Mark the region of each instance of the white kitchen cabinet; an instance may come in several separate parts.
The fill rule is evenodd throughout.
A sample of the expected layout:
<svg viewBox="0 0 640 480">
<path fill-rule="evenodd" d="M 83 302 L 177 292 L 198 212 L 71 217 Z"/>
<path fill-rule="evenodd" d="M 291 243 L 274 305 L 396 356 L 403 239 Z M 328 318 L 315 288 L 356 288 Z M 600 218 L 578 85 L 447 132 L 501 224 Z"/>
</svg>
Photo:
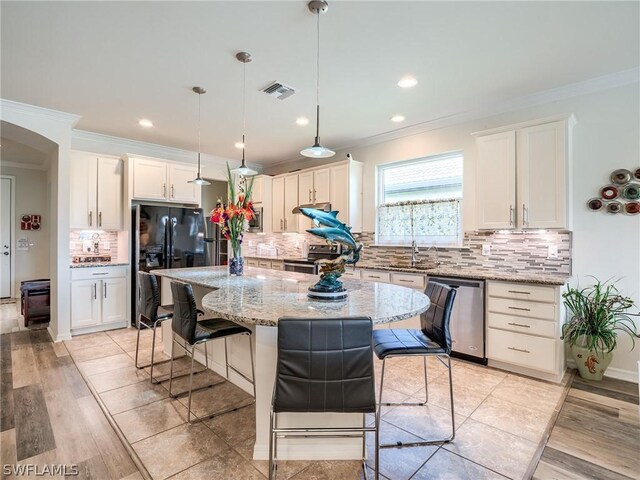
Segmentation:
<svg viewBox="0 0 640 480">
<path fill-rule="evenodd" d="M 293 209 L 299 206 L 298 195 L 298 175 L 288 175 L 284 177 L 284 210 L 283 214 L 284 224 L 284 232 L 298 232 L 298 221 L 299 215 L 292 213 Z"/>
<path fill-rule="evenodd" d="M 275 233 L 284 232 L 284 210 L 285 194 L 284 190 L 285 186 L 285 177 L 277 177 L 273 179 L 272 187 L 273 185 L 272 200 L 272 231 Z"/>
<path fill-rule="evenodd" d="M 351 160 L 346 162 L 330 166 L 329 171 L 330 179 L 329 184 L 331 209 L 339 212 L 338 217 L 342 222 L 350 226 L 353 233 L 358 233 L 362 231 L 362 163 Z"/>
<path fill-rule="evenodd" d="M 98 296 L 98 288 L 101 281 L 95 280 L 83 280 L 71 282 L 71 329 L 94 326 L 100 324 L 100 299 Z"/>
<path fill-rule="evenodd" d="M 326 203 L 330 202 L 330 168 L 322 168 L 320 169 L 298 173 L 298 196 L 300 205 Z M 301 233 L 308 229 L 313 227 L 313 221 L 302 215 L 298 215 L 299 229 Z"/>
<path fill-rule="evenodd" d="M 314 174 L 313 170 L 307 172 L 299 173 L 298 178 L 298 197 L 301 205 L 310 204 L 314 203 L 313 199 L 314 181 L 313 183 Z"/>
<path fill-rule="evenodd" d="M 133 187 L 132 197 L 135 199 L 192 204 L 200 204 L 200 186 L 188 182 L 197 176 L 197 168 L 191 165 L 166 162 L 158 159 L 130 157 L 132 165 Z"/>
<path fill-rule="evenodd" d="M 84 333 L 115 328 L 121 328 L 127 325 L 130 305 L 127 272 L 127 267 L 90 267 L 88 268 L 73 268 L 71 274 L 71 330 L 75 333 Z"/>
<path fill-rule="evenodd" d="M 523 374 L 557 382 L 561 380 L 565 370 L 563 342 L 560 338 L 560 327 L 562 323 L 561 290 L 560 286 L 534 285 L 495 281 L 487 281 L 486 314 L 486 340 L 489 365 Z"/>
<path fill-rule="evenodd" d="M 270 266 L 271 269 L 275 270 L 284 271 L 284 261 L 272 260 Z"/>
<path fill-rule="evenodd" d="M 247 258 L 246 263 L 245 261 L 246 266 L 251 267 L 259 267 L 258 259 L 252 258 Z"/>
<path fill-rule="evenodd" d="M 477 140 L 478 154 L 477 162 L 478 228 L 484 229 L 539 228 L 570 228 L 569 218 L 568 181 L 570 130 L 574 122 L 572 118 L 562 120 L 516 126 L 506 131 L 479 136 Z"/>
<path fill-rule="evenodd" d="M 169 201 L 193 204 L 199 203 L 199 197 L 198 193 L 201 187 L 193 183 L 188 182 L 197 177 L 197 168 L 190 165 L 168 164 L 167 169 L 168 177 L 167 186 L 168 184 Z"/>
<path fill-rule="evenodd" d="M 477 169 L 477 187 L 479 219 L 479 228 L 486 229 L 507 229 L 515 227 L 516 194 L 516 136 L 514 130 L 481 137 L 477 139 L 478 154 Z"/>
<path fill-rule="evenodd" d="M 74 151 L 71 155 L 70 183 L 72 188 L 70 194 L 70 229 L 93 229 L 118 230 L 122 229 L 123 207 L 123 163 L 120 159 L 108 157 L 99 157 L 90 153 Z"/>
<path fill-rule="evenodd" d="M 517 131 L 517 190 L 519 213 L 519 227 L 526 228 L 548 229 L 555 228 L 567 228 L 567 175 L 566 171 L 567 159 L 567 129 L 564 121 L 551 123 L 523 128 Z"/>
<path fill-rule="evenodd" d="M 314 179 L 314 190 L 313 195 L 314 203 L 323 203 L 330 202 L 330 168 L 321 168 L 313 171 Z"/>
</svg>

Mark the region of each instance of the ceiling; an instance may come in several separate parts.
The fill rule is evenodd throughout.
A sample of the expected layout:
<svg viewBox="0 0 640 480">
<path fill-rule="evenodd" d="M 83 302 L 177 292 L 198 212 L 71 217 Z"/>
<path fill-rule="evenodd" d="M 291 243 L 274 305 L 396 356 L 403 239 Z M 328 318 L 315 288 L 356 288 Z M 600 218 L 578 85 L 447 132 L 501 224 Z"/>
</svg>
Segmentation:
<svg viewBox="0 0 640 480">
<path fill-rule="evenodd" d="M 247 159 L 267 165 L 298 158 L 300 149 L 313 143 L 315 103 L 315 19 L 303 1 L 264 2 L 1 2 L 1 97 L 81 115 L 79 129 L 196 151 L 197 97 L 190 89 L 196 84 L 209 90 L 202 98 L 202 152 L 235 159 L 240 155 L 233 145 L 241 136 L 242 65 L 234 58 L 236 51 L 247 50 L 255 60 L 247 65 Z M 334 150 L 367 137 L 638 66 L 640 55 L 640 2 L 350 2 L 334 1 L 321 19 L 321 142 Z M 275 79 L 299 89 L 296 94 L 282 102 L 258 91 Z M 406 74 L 415 75 L 420 83 L 413 89 L 400 89 L 395 83 Z M 146 130 L 137 124 L 140 118 L 151 118 L 156 127 Z M 402 124 L 392 123 L 389 118 L 398 112 L 407 118 Z M 307 127 L 296 126 L 298 115 L 312 119 Z"/>
</svg>

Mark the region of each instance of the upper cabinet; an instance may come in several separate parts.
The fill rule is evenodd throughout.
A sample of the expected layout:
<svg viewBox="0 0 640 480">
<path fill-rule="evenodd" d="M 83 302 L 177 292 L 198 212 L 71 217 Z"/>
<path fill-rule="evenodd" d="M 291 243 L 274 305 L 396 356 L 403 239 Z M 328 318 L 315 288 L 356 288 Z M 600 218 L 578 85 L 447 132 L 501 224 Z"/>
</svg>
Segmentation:
<svg viewBox="0 0 640 480">
<path fill-rule="evenodd" d="M 477 171 L 478 213 L 478 229 L 540 228 L 544 229 L 559 228 L 570 228 L 568 217 L 568 201 L 569 135 L 572 119 L 524 126 L 493 134 L 478 136 L 477 141 L 478 152 Z"/>
<path fill-rule="evenodd" d="M 298 200 L 298 181 L 299 179 L 297 174 L 289 174 L 281 176 L 275 177 L 272 182 L 273 191 L 271 208 L 272 228 L 272 232 L 281 232 L 294 233 L 298 232 L 298 215 L 292 213 L 292 210 L 299 205 Z"/>
<path fill-rule="evenodd" d="M 130 157 L 133 182 L 132 198 L 136 199 L 193 204 L 200 204 L 200 186 L 188 182 L 197 176 L 197 168 L 191 165 L 166 162 L 161 160 L 134 157 Z"/>
<path fill-rule="evenodd" d="M 352 233 L 358 233 L 362 232 L 362 182 L 363 169 L 362 163 L 352 160 L 348 160 L 350 161 L 337 163 L 329 168 L 330 178 L 330 196 L 331 210 L 339 212 L 338 217 L 341 221 L 351 227 Z"/>
<path fill-rule="evenodd" d="M 71 202 L 70 225 L 71 229 L 89 229 L 120 230 L 123 226 L 123 161 L 117 158 L 98 156 L 84 152 L 72 151 L 71 156 L 71 168 L 70 173 L 71 187 L 70 198 Z"/>
</svg>

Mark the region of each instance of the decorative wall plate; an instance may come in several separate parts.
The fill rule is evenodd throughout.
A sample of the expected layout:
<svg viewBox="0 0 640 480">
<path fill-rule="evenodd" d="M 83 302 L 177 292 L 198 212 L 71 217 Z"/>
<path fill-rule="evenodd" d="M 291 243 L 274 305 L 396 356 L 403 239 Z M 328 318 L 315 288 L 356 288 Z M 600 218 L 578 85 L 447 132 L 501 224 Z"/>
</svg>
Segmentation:
<svg viewBox="0 0 640 480">
<path fill-rule="evenodd" d="M 640 167 L 638 168 L 634 171 L 634 176 L 636 180 L 640 180 Z"/>
<path fill-rule="evenodd" d="M 594 211 L 598 211 L 601 210 L 604 204 L 603 200 L 599 198 L 592 198 L 587 202 L 587 206 L 590 210 Z"/>
<path fill-rule="evenodd" d="M 611 182 L 617 185 L 624 185 L 630 182 L 633 177 L 632 172 L 626 169 L 619 169 L 612 172 L 610 178 Z"/>
<path fill-rule="evenodd" d="M 635 215 L 640 214 L 640 202 L 630 202 L 626 204 L 625 205 L 625 212 L 630 215 Z"/>
<path fill-rule="evenodd" d="M 614 202 L 611 202 L 606 205 L 606 209 L 607 213 L 614 214 L 621 213 L 619 212 L 623 211 L 623 204 L 617 201 L 612 201 Z"/>
<path fill-rule="evenodd" d="M 622 194 L 623 198 L 627 199 L 628 200 L 636 200 L 640 199 L 640 184 L 630 184 L 623 188 Z"/>
<path fill-rule="evenodd" d="M 602 187 L 600 191 L 601 197 L 607 200 L 612 200 L 618 197 L 619 195 L 619 188 L 613 185 L 607 185 L 603 187 Z"/>
</svg>

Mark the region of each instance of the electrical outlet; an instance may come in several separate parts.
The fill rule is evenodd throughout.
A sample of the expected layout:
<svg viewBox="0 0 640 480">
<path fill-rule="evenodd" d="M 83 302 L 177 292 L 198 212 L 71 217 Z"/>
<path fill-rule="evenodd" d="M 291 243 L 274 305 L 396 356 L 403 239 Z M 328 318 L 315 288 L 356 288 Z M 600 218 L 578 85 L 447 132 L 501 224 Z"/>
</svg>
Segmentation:
<svg viewBox="0 0 640 480">
<path fill-rule="evenodd" d="M 491 255 L 491 245 L 490 243 L 486 243 L 482 245 L 482 255 L 487 256 Z"/>
<path fill-rule="evenodd" d="M 548 248 L 548 254 L 547 258 L 553 259 L 558 258 L 558 246 L 556 245 L 549 245 Z"/>
</svg>

